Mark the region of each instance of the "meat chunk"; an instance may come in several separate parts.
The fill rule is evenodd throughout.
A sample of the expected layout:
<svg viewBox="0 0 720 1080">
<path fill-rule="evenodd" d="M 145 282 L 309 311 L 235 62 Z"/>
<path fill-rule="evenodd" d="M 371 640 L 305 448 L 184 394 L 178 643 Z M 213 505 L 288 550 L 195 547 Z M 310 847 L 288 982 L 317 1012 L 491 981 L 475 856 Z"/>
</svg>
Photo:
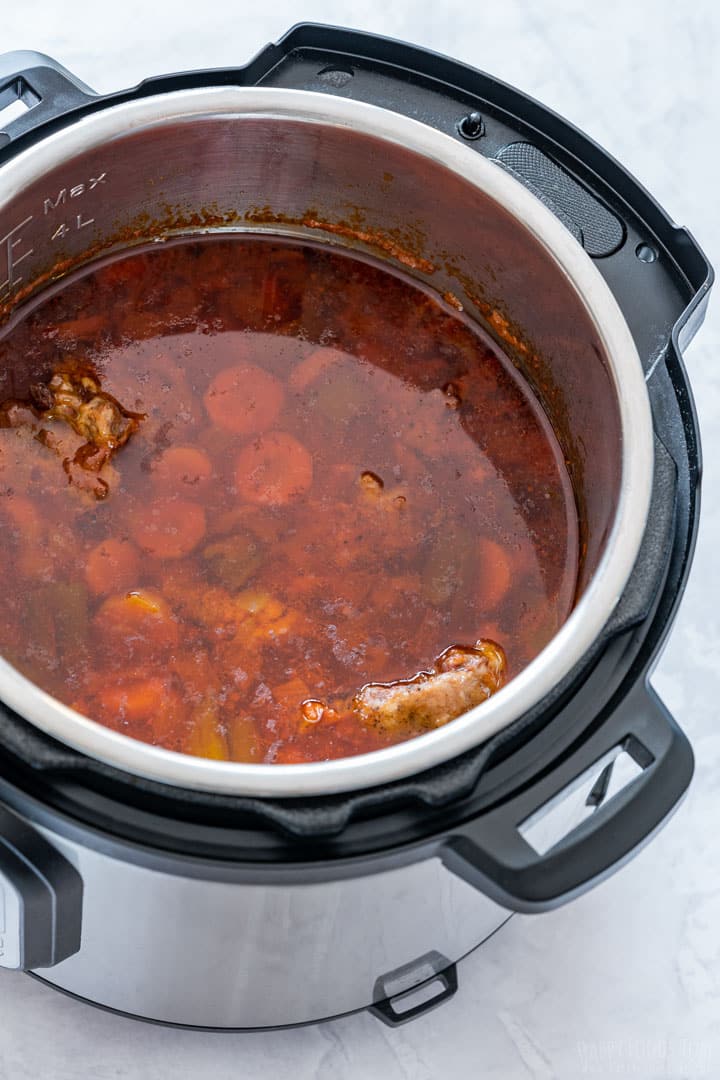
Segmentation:
<svg viewBox="0 0 720 1080">
<path fill-rule="evenodd" d="M 77 360 L 71 360 L 61 369 L 57 369 L 48 382 L 31 385 L 28 402 L 8 400 L 0 405 L 0 428 L 12 428 L 31 432 L 38 442 L 57 456 L 72 487 L 82 494 L 98 500 L 105 498 L 109 491 L 109 479 L 113 474 L 109 463 L 112 456 L 138 428 L 142 415 L 125 409 L 110 395 L 103 391 L 98 378 L 89 365 Z"/>
<path fill-rule="evenodd" d="M 506 660 L 502 648 L 491 641 L 479 640 L 474 647 L 453 646 L 443 652 L 429 672 L 423 672 L 412 679 L 386 684 L 368 684 L 353 698 L 353 710 L 366 725 L 374 727 L 387 734 L 408 735 L 430 731 L 445 724 L 486 700 L 504 684 L 506 673 Z"/>
<path fill-rule="evenodd" d="M 113 398 L 102 390 L 97 378 L 79 365 L 73 365 L 64 370 L 57 371 L 46 386 L 32 388 L 35 400 L 48 401 L 48 393 L 53 403 L 44 409 L 43 418 L 51 420 L 64 420 L 92 446 L 113 451 L 123 445 L 137 428 L 140 416 L 126 410 Z"/>
</svg>

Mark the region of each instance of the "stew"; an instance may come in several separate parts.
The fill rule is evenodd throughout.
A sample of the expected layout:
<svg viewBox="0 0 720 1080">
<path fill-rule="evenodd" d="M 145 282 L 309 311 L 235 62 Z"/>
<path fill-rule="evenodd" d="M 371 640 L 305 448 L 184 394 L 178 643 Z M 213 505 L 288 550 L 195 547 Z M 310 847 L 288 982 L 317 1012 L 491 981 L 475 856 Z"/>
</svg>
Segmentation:
<svg viewBox="0 0 720 1080">
<path fill-rule="evenodd" d="M 472 320 L 423 285 L 381 263 L 326 245 L 239 235 L 159 243 L 89 266 L 42 297 L 0 337 L 0 371 L 5 379 L 0 417 L 0 556 L 4 580 L 0 622 L 0 652 L 43 689 L 96 721 L 136 738 L 189 754 L 234 761 L 292 763 L 330 759 L 378 749 L 435 728 L 482 702 L 534 658 L 572 609 L 578 562 L 577 520 L 572 490 L 558 442 L 541 407 L 512 364 Z"/>
</svg>

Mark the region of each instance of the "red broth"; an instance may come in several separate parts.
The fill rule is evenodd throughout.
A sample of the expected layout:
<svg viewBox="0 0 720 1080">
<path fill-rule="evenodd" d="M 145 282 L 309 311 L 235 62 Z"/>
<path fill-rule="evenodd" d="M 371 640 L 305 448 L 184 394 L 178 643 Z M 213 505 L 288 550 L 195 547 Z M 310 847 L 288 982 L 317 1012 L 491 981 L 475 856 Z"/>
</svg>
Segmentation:
<svg viewBox="0 0 720 1080">
<path fill-rule="evenodd" d="M 47 692 L 100 723 L 138 739 L 190 754 L 246 762 L 289 763 L 330 759 L 375 750 L 428 730 L 445 720 L 408 712 L 400 724 L 369 722 L 366 713 L 350 706 L 363 686 L 379 684 L 425 687 L 434 673 L 458 671 L 475 643 L 496 643 L 504 666 L 497 685 L 526 666 L 557 631 L 572 607 L 578 564 L 578 528 L 572 489 L 557 440 L 540 406 L 511 363 L 475 324 L 422 285 L 386 266 L 327 246 L 240 236 L 158 244 L 85 269 L 39 302 L 0 339 L 0 371 L 5 372 L 5 398 L 25 396 L 21 405 L 5 406 L 0 434 L 0 553 L 3 575 L 0 652 Z M 30 367 L 42 386 L 59 370 L 89 371 L 108 399 L 120 404 L 133 432 L 102 464 L 76 466 L 78 437 L 59 416 L 51 420 L 10 374 Z M 469 706 L 460 695 L 452 716 Z"/>
</svg>

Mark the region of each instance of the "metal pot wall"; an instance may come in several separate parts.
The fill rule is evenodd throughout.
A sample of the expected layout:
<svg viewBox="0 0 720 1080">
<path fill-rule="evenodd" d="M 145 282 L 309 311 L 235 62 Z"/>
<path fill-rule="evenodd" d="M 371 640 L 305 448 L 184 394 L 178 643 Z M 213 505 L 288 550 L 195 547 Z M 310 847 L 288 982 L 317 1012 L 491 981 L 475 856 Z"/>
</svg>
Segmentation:
<svg viewBox="0 0 720 1080">
<path fill-rule="evenodd" d="M 642 368 L 631 334 L 613 296 L 590 259 L 559 220 L 513 176 L 442 133 L 373 106 L 304 91 L 216 87 L 151 96 L 98 111 L 35 143 L 0 167 L 0 234 L 6 235 L 6 312 L 64 269 L 132 241 L 198 231 L 242 229 L 307 236 L 370 251 L 401 266 L 442 293 L 452 292 L 466 310 L 484 321 L 530 379 L 549 412 L 571 466 L 581 520 L 584 556 L 575 611 L 541 655 L 495 697 L 444 728 L 388 749 L 340 761 L 296 766 L 269 766 L 210 762 L 142 744 L 109 730 L 49 698 L 5 662 L 0 662 L 0 698 L 43 730 L 89 755 L 146 777 L 210 791 L 279 796 L 310 795 L 349 790 L 412 775 L 481 743 L 535 706 L 575 667 L 606 625 L 630 576 L 645 528 L 653 477 L 652 423 Z M 31 373 L 15 372 L 8 377 L 15 392 L 21 391 Z"/>
</svg>

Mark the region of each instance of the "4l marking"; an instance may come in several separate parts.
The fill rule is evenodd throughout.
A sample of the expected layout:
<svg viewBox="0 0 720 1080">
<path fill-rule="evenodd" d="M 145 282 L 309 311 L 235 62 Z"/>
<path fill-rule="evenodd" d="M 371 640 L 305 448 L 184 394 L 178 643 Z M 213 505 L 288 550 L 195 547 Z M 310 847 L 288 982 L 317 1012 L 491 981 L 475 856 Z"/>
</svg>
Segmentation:
<svg viewBox="0 0 720 1080">
<path fill-rule="evenodd" d="M 95 219 L 91 218 L 84 220 L 82 212 L 76 216 L 73 226 L 66 223 L 60 224 L 51 237 L 52 240 L 63 238 L 69 234 L 73 229 L 80 230 L 85 227 L 94 223 Z"/>
</svg>

